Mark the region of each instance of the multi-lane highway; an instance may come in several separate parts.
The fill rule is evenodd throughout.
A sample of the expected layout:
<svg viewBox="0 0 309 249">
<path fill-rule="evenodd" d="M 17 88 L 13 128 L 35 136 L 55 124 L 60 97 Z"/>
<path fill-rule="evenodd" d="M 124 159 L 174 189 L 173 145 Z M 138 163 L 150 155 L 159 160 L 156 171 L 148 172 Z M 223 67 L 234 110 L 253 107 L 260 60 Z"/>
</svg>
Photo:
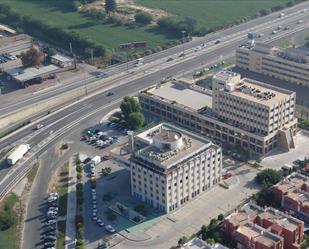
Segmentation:
<svg viewBox="0 0 309 249">
<path fill-rule="evenodd" d="M 278 19 L 279 13 L 274 13 L 268 16 L 263 17 L 220 31 L 208 35 L 194 40 L 183 45 L 178 46 L 144 57 L 144 66 L 137 68 L 134 67 L 134 61 L 133 61 L 106 69 L 106 73 L 110 76 L 112 76 L 112 80 L 120 80 L 126 78 L 128 81 L 133 75 L 126 73 L 127 69 L 132 72 L 145 70 L 148 66 L 154 67 L 166 62 L 167 58 L 176 58 L 181 54 L 184 46 L 186 56 L 187 55 L 194 52 L 194 48 L 203 46 L 203 51 L 214 46 L 215 41 L 219 40 L 233 41 L 236 39 L 244 39 L 249 31 L 260 31 L 262 32 L 268 28 L 274 29 L 280 25 L 281 27 L 286 23 L 290 23 L 295 21 L 295 27 L 297 20 L 304 19 L 309 14 L 303 11 L 304 9 L 309 7 L 309 3 L 304 3 L 297 5 L 292 8 L 284 10 L 285 16 Z M 0 112 L 0 117 L 6 114 L 26 107 L 41 100 L 45 100 L 53 97 L 66 91 L 70 91 L 78 87 L 82 87 L 86 84 L 96 83 L 99 80 L 94 76 L 89 75 L 89 76 L 79 80 L 70 82 L 64 85 L 60 85 L 53 88 L 48 91 L 44 91 L 33 94 L 31 93 L 26 94 L 17 102 L 13 99 L 1 105 Z M 111 80 L 108 78 L 100 81 L 105 84 Z"/>
<path fill-rule="evenodd" d="M 117 105 L 123 96 L 131 94 L 146 87 L 158 82 L 163 78 L 180 74 L 196 68 L 203 64 L 213 63 L 217 61 L 221 55 L 228 57 L 233 55 L 235 48 L 246 41 L 246 35 L 249 30 L 238 30 L 238 26 L 231 28 L 235 33 L 223 35 L 225 31 L 221 31 L 220 44 L 214 44 L 218 38 L 217 34 L 212 34 L 204 38 L 186 45 L 191 47 L 186 47 L 186 58 L 180 58 L 177 56 L 177 48 L 170 49 L 176 53 L 171 53 L 178 58 L 168 63 L 166 61 L 166 57 L 162 59 L 164 63 L 155 64 L 155 55 L 150 59 L 146 58 L 144 66 L 137 69 L 133 75 L 129 74 L 124 75 L 119 79 L 108 80 L 105 85 L 106 89 L 103 86 L 103 91 L 110 91 L 107 89 L 112 88 L 115 95 L 107 97 L 105 93 L 97 94 L 75 103 L 60 111 L 46 117 L 42 123 L 46 126 L 41 130 L 34 132 L 31 127 L 22 130 L 0 141 L 0 150 L 12 144 L 17 144 L 20 139 L 32 145 L 33 149 L 26 160 L 10 169 L 2 170 L 0 176 L 0 200 L 24 174 L 31 166 L 32 161 L 38 156 L 49 148 L 54 143 L 61 138 L 78 127 L 84 121 L 103 113 L 105 110 Z M 302 10 L 305 6 L 309 6 L 309 2 L 300 6 L 293 7 L 296 14 L 290 11 L 285 11 L 286 17 L 281 19 L 277 18 L 278 14 L 272 16 L 267 22 L 270 22 L 253 29 L 264 34 L 263 41 L 270 42 L 281 37 L 287 36 L 302 29 L 309 24 L 309 17 Z M 291 27 L 291 29 L 277 33 L 275 36 L 270 34 L 278 25 Z M 196 52 L 192 49 L 193 45 L 201 46 L 205 41 L 207 45 Z M 126 68 L 125 64 L 120 66 L 108 69 L 110 73 L 122 67 Z M 302 25 L 296 24 L 299 19 L 305 20 Z M 253 20 L 254 25 L 258 20 Z M 245 26 L 249 24 L 242 24 Z M 131 62 L 131 68 L 133 67 Z"/>
</svg>

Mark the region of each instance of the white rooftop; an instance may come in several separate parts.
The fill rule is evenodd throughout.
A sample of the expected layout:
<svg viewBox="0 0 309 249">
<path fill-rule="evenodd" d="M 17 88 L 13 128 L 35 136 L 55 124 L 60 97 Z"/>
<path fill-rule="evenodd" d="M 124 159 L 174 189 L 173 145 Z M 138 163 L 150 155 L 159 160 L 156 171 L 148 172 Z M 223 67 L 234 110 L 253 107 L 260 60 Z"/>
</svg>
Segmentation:
<svg viewBox="0 0 309 249">
<path fill-rule="evenodd" d="M 71 58 L 64 56 L 60 54 L 56 54 L 50 57 L 61 62 L 70 62 L 73 60 Z"/>
<path fill-rule="evenodd" d="M 196 238 L 193 239 L 185 244 L 182 248 L 183 249 L 230 249 L 222 245 L 217 243 L 213 245 L 209 245 L 204 241 L 200 239 Z"/>
<path fill-rule="evenodd" d="M 157 88 L 154 88 L 148 91 L 150 93 L 154 95 L 168 100 L 177 102 L 179 104 L 186 106 L 195 110 L 198 110 L 206 106 L 211 107 L 212 107 L 212 98 L 211 96 L 193 89 L 190 86 L 192 85 L 177 81 L 175 82 L 168 82 L 164 84 Z"/>
</svg>

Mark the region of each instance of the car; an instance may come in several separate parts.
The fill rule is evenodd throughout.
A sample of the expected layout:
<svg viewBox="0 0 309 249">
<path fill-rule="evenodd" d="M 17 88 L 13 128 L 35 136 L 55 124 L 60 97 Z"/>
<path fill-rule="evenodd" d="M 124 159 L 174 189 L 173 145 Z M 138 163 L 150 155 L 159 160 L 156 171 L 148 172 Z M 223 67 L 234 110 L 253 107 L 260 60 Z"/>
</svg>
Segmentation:
<svg viewBox="0 0 309 249">
<path fill-rule="evenodd" d="M 47 216 L 49 218 L 56 219 L 58 214 L 57 212 L 57 214 L 53 213 L 48 213 Z"/>
<path fill-rule="evenodd" d="M 97 208 L 95 208 L 93 207 L 92 211 L 93 213 L 97 213 Z"/>
<path fill-rule="evenodd" d="M 45 232 L 51 232 L 56 231 L 56 226 L 47 226 L 45 230 Z"/>
<path fill-rule="evenodd" d="M 92 219 L 93 221 L 97 221 L 98 217 L 97 219 L 97 216 L 93 216 Z"/>
<path fill-rule="evenodd" d="M 51 219 L 49 220 L 45 223 L 48 227 L 49 226 L 55 224 L 56 224 L 57 220 L 53 219 Z"/>
<path fill-rule="evenodd" d="M 114 233 L 117 231 L 110 225 L 106 225 L 105 227 L 106 231 L 111 232 L 109 233 Z"/>
<path fill-rule="evenodd" d="M 100 219 L 96 219 L 98 220 L 96 221 L 99 226 L 102 227 L 104 226 L 104 222 L 99 218 Z"/>
<path fill-rule="evenodd" d="M 45 237 L 50 236 L 56 236 L 56 231 L 50 231 L 46 233 L 45 236 Z"/>
<path fill-rule="evenodd" d="M 92 171 L 90 175 L 90 177 L 95 177 L 96 176 L 94 171 Z"/>
<path fill-rule="evenodd" d="M 96 210 L 97 210 L 97 208 L 96 204 L 93 204 L 93 209 Z"/>
<path fill-rule="evenodd" d="M 303 22 L 303 20 L 299 20 L 298 19 L 297 24 L 302 24 Z"/>
<path fill-rule="evenodd" d="M 98 72 L 96 75 L 97 78 L 102 78 L 107 76 L 107 73 L 102 72 Z"/>
<path fill-rule="evenodd" d="M 58 211 L 58 207 L 49 207 L 48 210 L 51 211 Z"/>
<path fill-rule="evenodd" d="M 293 160 L 293 164 L 298 166 L 301 162 L 302 161 L 298 159 L 294 161 Z"/>
<path fill-rule="evenodd" d="M 42 124 L 37 124 L 35 128 L 37 130 L 41 129 L 41 128 L 45 126 Z"/>
<path fill-rule="evenodd" d="M 112 92 L 108 92 L 106 96 L 111 96 L 115 94 Z"/>
<path fill-rule="evenodd" d="M 55 241 L 56 240 L 56 236 L 47 236 L 43 239 L 46 241 Z"/>
<path fill-rule="evenodd" d="M 44 245 L 45 247 L 49 246 L 47 247 L 54 247 L 55 246 L 55 242 L 53 241 L 54 242 L 49 241 L 47 242 L 45 242 Z"/>
<path fill-rule="evenodd" d="M 216 39 L 215 44 L 217 44 L 221 43 L 221 40 L 217 40 Z"/>
<path fill-rule="evenodd" d="M 170 57 L 170 58 L 167 59 L 167 62 L 173 61 L 174 59 Z"/>
<path fill-rule="evenodd" d="M 45 247 L 45 249 L 55 249 L 55 247 Z"/>
<path fill-rule="evenodd" d="M 110 156 L 108 155 L 104 155 L 103 158 L 104 161 L 106 161 L 110 159 Z"/>
<path fill-rule="evenodd" d="M 186 54 L 182 53 L 178 56 L 180 57 L 184 57 L 185 55 Z"/>
<path fill-rule="evenodd" d="M 97 204 L 97 201 L 96 200 L 92 200 L 92 204 Z"/>
</svg>

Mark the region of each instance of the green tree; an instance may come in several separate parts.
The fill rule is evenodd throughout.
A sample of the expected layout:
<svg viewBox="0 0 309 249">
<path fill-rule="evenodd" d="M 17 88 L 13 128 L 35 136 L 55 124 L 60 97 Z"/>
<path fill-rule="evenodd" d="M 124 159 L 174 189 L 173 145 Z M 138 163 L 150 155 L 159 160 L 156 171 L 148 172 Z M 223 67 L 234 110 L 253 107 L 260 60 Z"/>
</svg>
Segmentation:
<svg viewBox="0 0 309 249">
<path fill-rule="evenodd" d="M 224 219 L 224 215 L 223 214 L 219 214 L 217 218 L 220 222 L 221 221 Z"/>
<path fill-rule="evenodd" d="M 143 24 L 150 24 L 152 22 L 152 18 L 151 14 L 144 12 L 140 12 L 136 14 L 134 18 L 135 18 L 135 22 Z"/>
<path fill-rule="evenodd" d="M 108 15 L 111 11 L 112 12 L 116 11 L 117 7 L 116 1 L 114 0 L 105 0 L 105 10 Z"/>
<path fill-rule="evenodd" d="M 185 244 L 188 240 L 186 236 L 181 237 L 178 241 L 178 246 L 181 246 Z"/>
<path fill-rule="evenodd" d="M 22 63 L 25 68 L 35 66 L 40 65 L 44 58 L 44 54 L 37 49 L 33 47 L 28 50 L 29 51 L 23 52 L 21 54 L 21 59 Z"/>
<path fill-rule="evenodd" d="M 144 122 L 144 117 L 142 113 L 138 112 L 134 112 L 130 114 L 127 121 L 128 126 L 133 130 L 137 130 L 141 128 L 143 126 Z"/>
<path fill-rule="evenodd" d="M 127 119 L 131 113 L 136 112 L 140 112 L 141 110 L 141 106 L 139 102 L 134 98 L 129 96 L 125 96 L 120 106 L 122 113 Z"/>
<path fill-rule="evenodd" d="M 264 188 L 268 188 L 279 182 L 279 181 L 283 179 L 283 174 L 279 171 L 278 171 L 271 169 L 265 169 L 257 174 L 255 178 L 255 181 L 260 184 L 263 185 Z"/>
</svg>

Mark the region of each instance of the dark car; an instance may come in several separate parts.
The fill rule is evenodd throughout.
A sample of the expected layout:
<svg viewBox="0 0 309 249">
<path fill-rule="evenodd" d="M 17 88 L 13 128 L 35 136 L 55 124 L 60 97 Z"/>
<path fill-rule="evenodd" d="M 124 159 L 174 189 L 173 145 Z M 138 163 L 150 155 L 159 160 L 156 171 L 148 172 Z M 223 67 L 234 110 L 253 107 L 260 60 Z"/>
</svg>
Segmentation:
<svg viewBox="0 0 309 249">
<path fill-rule="evenodd" d="M 108 91 L 107 96 L 111 96 L 115 94 L 113 92 L 109 92 Z"/>
<path fill-rule="evenodd" d="M 216 40 L 215 44 L 219 44 L 221 41 L 220 40 Z"/>
</svg>

